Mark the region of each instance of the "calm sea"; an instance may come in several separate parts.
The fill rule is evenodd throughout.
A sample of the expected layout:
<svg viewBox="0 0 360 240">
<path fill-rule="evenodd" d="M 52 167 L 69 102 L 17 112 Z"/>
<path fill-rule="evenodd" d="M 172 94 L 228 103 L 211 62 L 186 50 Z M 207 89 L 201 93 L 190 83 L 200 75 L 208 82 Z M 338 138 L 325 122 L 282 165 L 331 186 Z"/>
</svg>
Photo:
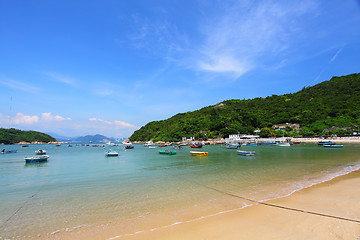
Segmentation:
<svg viewBox="0 0 360 240">
<path fill-rule="evenodd" d="M 245 207 L 250 203 L 224 194 L 229 193 L 242 197 L 260 201 L 287 196 L 295 191 L 344 175 L 352 171 L 360 169 L 360 146 L 355 144 L 345 144 L 343 149 L 329 149 L 309 143 L 289 147 L 269 146 L 241 146 L 242 150 L 256 150 L 256 156 L 239 156 L 236 151 L 227 149 L 222 145 L 206 145 L 200 150 L 210 152 L 207 157 L 191 157 L 189 147 L 184 147 L 172 156 L 158 154 L 158 149 L 150 149 L 136 143 L 134 149 L 124 150 L 122 145 L 110 148 L 119 152 L 119 157 L 105 157 L 105 148 L 99 147 L 72 145 L 74 147 L 49 145 L 9 146 L 0 146 L 8 150 L 17 149 L 18 153 L 0 154 L 0 239 L 14 239 L 69 231 L 86 226 L 100 226 L 112 221 L 124 224 L 123 232 L 118 234 L 130 234 L 134 231 L 141 231 L 143 226 L 138 219 L 149 219 L 161 216 L 163 224 L 171 224 L 194 220 L 206 216 Z M 45 149 L 50 157 L 48 162 L 37 164 L 25 164 L 24 157 L 35 155 L 35 149 Z"/>
</svg>

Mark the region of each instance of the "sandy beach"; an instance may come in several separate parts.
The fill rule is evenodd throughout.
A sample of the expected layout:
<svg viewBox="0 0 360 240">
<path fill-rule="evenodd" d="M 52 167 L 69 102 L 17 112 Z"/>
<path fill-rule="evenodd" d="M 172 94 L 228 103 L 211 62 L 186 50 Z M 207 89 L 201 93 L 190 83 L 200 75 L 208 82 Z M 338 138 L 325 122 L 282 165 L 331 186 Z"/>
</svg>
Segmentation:
<svg viewBox="0 0 360 240">
<path fill-rule="evenodd" d="M 201 239 L 278 239 L 360 239 L 360 187 L 360 171 L 352 173 L 312 187 L 296 192 L 290 196 L 265 202 L 267 205 L 249 203 L 250 207 L 200 219 L 154 229 L 150 229 L 139 232 L 128 232 L 128 234 L 118 234 L 124 231 L 124 227 L 115 223 L 106 224 L 100 227 L 86 227 L 73 230 L 69 232 L 60 232 L 46 237 L 46 239 L 122 239 L 131 240 L 154 239 L 162 240 Z M 40 236 L 39 239 L 46 236 Z M 301 212 L 296 210 L 306 211 Z"/>
</svg>

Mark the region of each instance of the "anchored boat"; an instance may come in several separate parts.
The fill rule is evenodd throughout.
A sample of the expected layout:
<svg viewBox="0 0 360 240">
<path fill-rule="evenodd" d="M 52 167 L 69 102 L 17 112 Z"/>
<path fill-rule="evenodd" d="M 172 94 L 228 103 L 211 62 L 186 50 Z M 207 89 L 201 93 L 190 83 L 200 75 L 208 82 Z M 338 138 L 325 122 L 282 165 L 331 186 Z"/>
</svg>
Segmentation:
<svg viewBox="0 0 360 240">
<path fill-rule="evenodd" d="M 343 145 L 329 144 L 324 144 L 323 147 L 332 148 L 343 148 Z"/>
<path fill-rule="evenodd" d="M 35 153 L 37 155 L 46 155 L 46 150 L 40 149 L 38 150 L 36 150 Z"/>
<path fill-rule="evenodd" d="M 47 155 L 40 155 L 42 156 L 26 157 L 24 158 L 27 164 L 28 163 L 41 162 L 45 162 L 49 160 L 47 159 L 51 156 Z"/>
<path fill-rule="evenodd" d="M 242 156 L 254 156 L 255 155 L 255 151 L 249 151 L 237 150 L 238 154 Z"/>
<path fill-rule="evenodd" d="M 110 157 L 111 156 L 118 156 L 118 152 L 111 150 L 110 150 L 106 152 L 106 156 Z"/>
<path fill-rule="evenodd" d="M 194 151 L 190 151 L 190 154 L 193 156 L 207 156 L 208 154 L 208 152 L 204 152 Z"/>
<path fill-rule="evenodd" d="M 176 155 L 176 151 L 165 150 L 161 150 L 160 149 L 159 154 L 172 155 Z"/>
</svg>

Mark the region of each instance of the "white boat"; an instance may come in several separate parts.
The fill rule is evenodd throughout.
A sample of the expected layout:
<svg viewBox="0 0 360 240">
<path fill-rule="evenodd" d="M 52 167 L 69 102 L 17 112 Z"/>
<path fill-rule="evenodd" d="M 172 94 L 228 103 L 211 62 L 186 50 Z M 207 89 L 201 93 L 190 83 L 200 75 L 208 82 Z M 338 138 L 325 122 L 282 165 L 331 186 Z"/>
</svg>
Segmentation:
<svg viewBox="0 0 360 240">
<path fill-rule="evenodd" d="M 40 149 L 38 150 L 36 150 L 35 153 L 37 155 L 46 155 L 46 150 Z"/>
<path fill-rule="evenodd" d="M 46 155 L 40 155 L 42 156 L 26 157 L 24 158 L 26 162 L 27 163 L 42 162 L 43 162 L 47 161 L 50 156 Z"/>
<path fill-rule="evenodd" d="M 291 146 L 291 144 L 287 142 L 285 143 L 278 143 L 274 145 L 279 146 L 283 146 L 281 147 L 285 146 L 287 147 Z"/>
<path fill-rule="evenodd" d="M 110 150 L 106 152 L 106 156 L 117 156 L 120 154 L 118 152 L 111 150 Z"/>
<path fill-rule="evenodd" d="M 110 142 L 107 142 L 106 145 L 111 146 L 118 146 L 118 144 Z"/>
<path fill-rule="evenodd" d="M 238 154 L 242 156 L 254 156 L 255 155 L 255 151 L 249 151 L 237 150 Z"/>
<path fill-rule="evenodd" d="M 144 144 L 144 147 L 147 147 L 156 146 L 152 141 L 148 141 L 148 142 Z"/>
</svg>

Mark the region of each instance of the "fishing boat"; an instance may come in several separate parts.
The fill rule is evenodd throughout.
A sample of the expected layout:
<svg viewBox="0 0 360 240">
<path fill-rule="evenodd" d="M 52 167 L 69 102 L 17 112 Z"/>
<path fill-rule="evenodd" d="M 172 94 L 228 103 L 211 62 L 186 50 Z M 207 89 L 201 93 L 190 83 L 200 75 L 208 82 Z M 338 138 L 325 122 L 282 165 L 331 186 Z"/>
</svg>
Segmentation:
<svg viewBox="0 0 360 240">
<path fill-rule="evenodd" d="M 37 155 L 46 155 L 46 150 L 40 149 L 38 150 L 36 150 L 35 153 Z"/>
<path fill-rule="evenodd" d="M 329 144 L 324 144 L 323 147 L 332 148 L 343 148 L 343 145 Z"/>
<path fill-rule="evenodd" d="M 193 148 L 202 148 L 203 145 L 199 143 L 193 143 L 195 144 L 191 144 L 190 147 Z"/>
<path fill-rule="evenodd" d="M 111 150 L 110 150 L 106 152 L 106 156 L 109 157 L 113 156 L 117 156 L 120 154 L 118 152 Z"/>
<path fill-rule="evenodd" d="M 3 154 L 11 153 L 15 153 L 18 151 L 16 150 L 6 150 L 4 149 L 0 152 Z"/>
<path fill-rule="evenodd" d="M 160 149 L 159 154 L 172 155 L 176 155 L 176 151 L 165 150 L 161 150 Z"/>
<path fill-rule="evenodd" d="M 208 152 L 204 152 L 194 151 L 190 151 L 190 154 L 193 156 L 207 156 L 208 154 Z"/>
<path fill-rule="evenodd" d="M 40 156 L 26 157 L 24 158 L 27 164 L 28 163 L 43 162 L 45 162 L 49 160 L 47 159 L 51 156 L 47 155 L 42 155 Z"/>
<path fill-rule="evenodd" d="M 249 151 L 237 150 L 238 154 L 242 156 L 254 156 L 255 155 L 255 151 Z"/>
</svg>

